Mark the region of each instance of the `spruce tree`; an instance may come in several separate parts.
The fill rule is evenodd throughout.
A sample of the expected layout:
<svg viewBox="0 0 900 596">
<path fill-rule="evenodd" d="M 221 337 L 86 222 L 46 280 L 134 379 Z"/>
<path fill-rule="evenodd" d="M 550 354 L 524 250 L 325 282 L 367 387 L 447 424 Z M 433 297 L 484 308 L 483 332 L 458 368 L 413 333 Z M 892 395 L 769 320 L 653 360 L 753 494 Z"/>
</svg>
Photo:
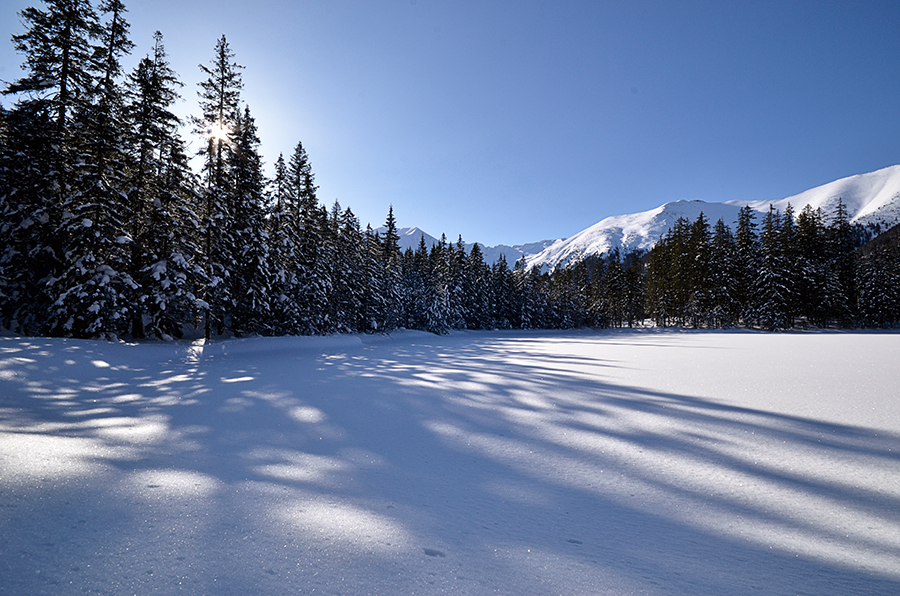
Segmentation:
<svg viewBox="0 0 900 596">
<path fill-rule="evenodd" d="M 740 304 L 737 296 L 738 292 L 738 275 L 740 268 L 737 246 L 730 229 L 723 220 L 719 219 L 714 227 L 711 242 L 710 276 L 711 282 L 710 301 L 712 324 L 717 327 L 729 327 L 737 324 L 740 314 Z"/>
<path fill-rule="evenodd" d="M 383 301 L 384 315 L 382 331 L 389 332 L 400 326 L 405 319 L 402 290 L 402 280 L 404 269 L 399 246 L 399 238 L 392 205 L 390 205 L 385 224 L 385 231 L 381 239 L 380 270 L 382 274 L 381 281 L 380 296 Z"/>
<path fill-rule="evenodd" d="M 299 320 L 300 315 L 295 297 L 299 294 L 298 265 L 298 250 L 300 234 L 299 207 L 295 193 L 291 191 L 287 167 L 283 155 L 279 155 L 274 168 L 275 172 L 270 195 L 271 208 L 268 224 L 269 249 L 272 266 L 273 283 L 271 304 L 275 334 L 295 334 L 300 331 Z"/>
<path fill-rule="evenodd" d="M 363 237 L 363 260 L 361 264 L 363 288 L 361 320 L 360 330 L 369 333 L 382 332 L 386 330 L 386 299 L 382 292 L 385 285 L 385 271 L 382 261 L 383 249 L 378 235 L 368 224 Z"/>
<path fill-rule="evenodd" d="M 825 228 L 820 210 L 807 205 L 798 213 L 795 240 L 795 250 L 796 300 L 798 312 L 810 325 L 826 326 L 829 312 L 834 308 L 828 304 L 828 270 L 827 265 Z"/>
<path fill-rule="evenodd" d="M 882 328 L 892 328 L 900 319 L 900 250 L 896 247 L 879 246 L 861 258 L 858 264 L 856 286 L 858 290 L 858 311 L 861 324 L 867 327 Z"/>
<path fill-rule="evenodd" d="M 56 298 L 47 328 L 50 333 L 86 337 L 118 335 L 131 331 L 132 320 L 139 316 L 138 287 L 132 276 L 130 237 L 126 228 L 133 216 L 131 203 L 127 200 L 128 154 L 124 108 L 125 96 L 120 83 L 121 73 L 120 61 L 134 46 L 128 38 L 128 24 L 124 17 L 125 7 L 117 0 L 107 0 L 101 4 L 101 10 L 110 16 L 108 21 L 95 27 L 98 44 L 93 47 L 94 85 L 92 102 L 78 105 L 71 117 L 74 131 L 69 156 L 73 159 L 67 180 L 70 191 L 61 199 L 62 219 L 58 234 L 62 238 L 63 258 L 61 275 L 49 285 Z"/>
<path fill-rule="evenodd" d="M 708 218 L 701 212 L 690 228 L 687 248 L 685 270 L 690 296 L 688 303 L 688 309 L 690 324 L 694 327 L 708 326 L 710 322 L 710 314 L 713 309 L 712 304 L 713 283 L 711 268 L 711 234 Z"/>
<path fill-rule="evenodd" d="M 440 242 L 432 246 L 425 268 L 424 277 L 425 281 L 424 312 L 425 317 L 424 330 L 440 335 L 446 334 L 450 328 L 450 294 L 448 284 L 448 278 L 449 268 L 447 260 L 448 248 L 446 238 L 443 234 Z"/>
<path fill-rule="evenodd" d="M 783 250 L 781 226 L 782 219 L 780 213 L 771 205 L 770 209 L 764 217 L 760 237 L 760 248 L 761 256 L 755 290 L 758 300 L 758 311 L 759 323 L 763 328 L 771 330 L 790 328 L 790 293 L 787 268 Z"/>
<path fill-rule="evenodd" d="M 320 208 L 316 194 L 317 190 L 309 158 L 302 144 L 298 142 L 288 164 L 288 182 L 296 202 L 299 227 L 296 262 L 297 276 L 296 294 L 292 298 L 296 302 L 299 315 L 300 332 L 304 334 L 317 334 L 328 333 L 333 323 L 328 319 L 329 299 L 332 291 L 330 246 L 327 242 L 328 224 L 327 212 Z"/>
<path fill-rule="evenodd" d="M 94 48 L 91 42 L 101 34 L 97 15 L 88 0 L 45 0 L 46 10 L 29 7 L 18 13 L 28 30 L 24 34 L 14 35 L 12 39 L 17 50 L 25 56 L 25 76 L 7 87 L 4 93 L 27 94 L 31 96 L 29 101 L 47 102 L 54 114 L 56 130 L 56 142 L 65 143 L 72 113 L 90 106 L 96 90 Z M 60 145 L 58 151 L 64 151 L 65 147 Z"/>
<path fill-rule="evenodd" d="M 3 116 L 4 142 L 0 152 L 0 255 L 0 325 L 25 335 L 37 334 L 44 325 L 51 300 L 44 283 L 59 271 L 59 243 L 55 233 L 59 215 L 57 199 L 59 189 L 52 178 L 55 128 L 47 102 L 20 102 Z"/>
<path fill-rule="evenodd" d="M 829 288 L 827 300 L 832 306 L 831 317 L 837 320 L 838 324 L 844 327 L 852 326 L 855 308 L 854 299 L 857 293 L 856 286 L 856 264 L 855 259 L 853 233 L 848 214 L 840 198 L 827 231 L 827 252 L 829 259 L 831 281 Z"/>
<path fill-rule="evenodd" d="M 786 290 L 788 295 L 787 308 L 787 328 L 793 328 L 795 319 L 799 306 L 797 288 L 796 284 L 799 277 L 799 262 L 796 243 L 797 229 L 792 205 L 788 202 L 781 219 L 779 238 L 784 265 L 784 274 Z"/>
<path fill-rule="evenodd" d="M 230 292 L 232 285 L 230 279 L 237 254 L 236 239 L 229 234 L 234 228 L 230 191 L 233 181 L 228 165 L 233 143 L 233 129 L 239 116 L 240 93 L 243 86 L 240 73 L 243 67 L 236 63 L 226 38 L 222 36 L 217 42 L 213 59 L 209 66 L 200 65 L 201 71 L 208 77 L 200 83 L 199 104 L 203 116 L 193 118 L 195 131 L 206 138 L 200 153 L 204 160 L 202 172 L 203 180 L 200 228 L 203 263 L 202 267 L 206 280 L 201 304 L 205 315 L 204 329 L 206 339 L 210 339 L 213 328 L 220 334 L 225 331 L 233 309 L 234 297 Z"/>
<path fill-rule="evenodd" d="M 449 295 L 449 305 L 448 326 L 453 329 L 466 329 L 465 314 L 468 302 L 466 271 L 467 253 L 461 234 L 459 235 L 456 243 L 449 246 L 446 256 L 447 270 L 447 279 Z"/>
<path fill-rule="evenodd" d="M 483 254 L 480 247 L 476 242 L 469 253 L 465 268 L 467 303 L 465 314 L 466 325 L 468 329 L 491 329 L 490 281 L 488 268 L 484 261 Z"/>
<path fill-rule="evenodd" d="M 401 292 L 403 304 L 403 326 L 409 329 L 425 330 L 427 326 L 428 298 L 428 251 L 422 236 L 415 252 L 408 248 L 404 255 L 403 260 Z"/>
<path fill-rule="evenodd" d="M 649 255 L 646 280 L 646 301 L 648 312 L 658 327 L 666 327 L 672 323 L 675 309 L 675 286 L 674 279 L 676 255 L 670 232 L 664 235 L 652 248 Z M 606 310 L 602 309 L 603 314 L 608 316 Z M 606 277 L 604 272 L 604 283 Z"/>
<path fill-rule="evenodd" d="M 508 329 L 512 328 L 516 319 L 515 278 L 508 265 L 505 255 L 501 254 L 492 267 L 491 276 L 491 287 L 493 318 L 492 326 L 498 329 Z"/>
<path fill-rule="evenodd" d="M 610 327 L 621 328 L 626 320 L 626 281 L 625 274 L 622 264 L 619 250 L 617 248 L 612 251 L 607 260 L 605 269 L 604 284 L 602 296 L 603 311 Z"/>
<path fill-rule="evenodd" d="M 623 265 L 625 274 L 624 287 L 624 297 L 625 319 L 629 327 L 633 327 L 645 319 L 645 276 L 642 256 L 638 250 L 626 255 Z"/>
<path fill-rule="evenodd" d="M 362 265 L 365 259 L 363 239 L 358 220 L 350 208 L 342 210 L 339 203 L 335 200 L 331 216 L 331 224 L 334 249 L 331 275 L 333 280 L 332 296 L 330 303 L 335 330 L 342 333 L 351 333 L 365 330 L 364 314 L 364 305 L 366 288 L 364 279 L 365 271 Z"/>
<path fill-rule="evenodd" d="M 229 190 L 233 229 L 227 230 L 228 236 L 232 237 L 235 262 L 231 265 L 230 287 L 229 291 L 233 299 L 232 328 L 237 335 L 272 333 L 271 322 L 270 299 L 273 284 L 272 271 L 268 250 L 269 244 L 266 230 L 265 191 L 266 183 L 262 168 L 262 159 L 258 150 L 260 142 L 255 122 L 247 105 L 242 113 L 236 120 L 233 133 L 233 147 L 228 156 L 228 167 L 231 174 L 232 186 Z"/>
<path fill-rule="evenodd" d="M 75 113 L 84 113 L 91 107 L 97 87 L 92 42 L 100 34 L 97 15 L 87 0 L 47 0 L 44 11 L 30 6 L 19 13 L 26 32 L 12 37 L 16 50 L 24 56 L 24 76 L 6 87 L 3 93 L 16 96 L 17 101 L 6 118 L 9 142 L 5 149 L 4 166 L 9 173 L 4 185 L 2 240 L 4 248 L 0 260 L 0 276 L 4 289 L 0 294 L 4 325 L 14 324 L 22 333 L 50 332 L 48 314 L 60 293 L 55 284 L 66 268 L 63 229 L 63 203 L 72 199 L 71 167 L 77 157 L 74 147 L 79 138 L 71 123 Z"/>
<path fill-rule="evenodd" d="M 131 239 L 131 274 L 141 289 L 133 314 L 131 335 L 136 338 L 148 335 L 164 339 L 181 337 L 183 325 L 193 324 L 197 285 L 203 279 L 192 264 L 198 256 L 195 179 L 179 131 L 180 121 L 170 109 L 179 97 L 178 88 L 183 86 L 169 64 L 161 33 L 156 31 L 152 50 L 138 64 L 127 80 L 128 97 L 125 108 L 131 145 L 129 170 L 130 178 L 127 191 L 133 216 L 127 226 Z"/>
<path fill-rule="evenodd" d="M 735 241 L 738 257 L 738 264 L 735 277 L 736 289 L 735 295 L 740 311 L 740 318 L 744 325 L 751 326 L 757 323 L 759 316 L 758 310 L 759 306 L 758 299 L 754 291 L 755 282 L 759 269 L 760 253 L 759 240 L 755 218 L 755 213 L 749 206 L 745 206 L 740 209 L 735 237 Z"/>
</svg>

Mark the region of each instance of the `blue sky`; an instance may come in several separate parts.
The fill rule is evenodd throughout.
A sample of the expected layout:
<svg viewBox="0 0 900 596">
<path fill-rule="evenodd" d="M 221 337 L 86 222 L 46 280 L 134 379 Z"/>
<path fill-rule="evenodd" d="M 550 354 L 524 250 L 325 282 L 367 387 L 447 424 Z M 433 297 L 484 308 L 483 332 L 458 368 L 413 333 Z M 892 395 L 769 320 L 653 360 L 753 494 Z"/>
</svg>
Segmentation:
<svg viewBox="0 0 900 596">
<path fill-rule="evenodd" d="M 243 2 L 126 0 L 136 48 L 129 67 L 149 50 L 153 30 L 161 30 L 174 67 L 185 84 L 179 113 L 196 113 L 198 65 L 211 61 L 216 40 L 224 33 L 244 70 L 244 98 L 258 122 L 265 160 L 270 166 L 281 152 L 288 156 L 299 139 L 309 151 L 323 203 L 349 205 L 365 224 L 381 225 L 391 203 L 400 224 L 487 244 L 514 244 L 572 235 L 610 215 L 647 210 L 670 200 L 700 199 L 708 201 L 778 199 L 842 177 L 900 164 L 900 2 L 774 1 L 656 1 L 332 0 Z M 22 31 L 16 12 L 31 3 L 12 0 L 0 8 L 0 29 L 8 40 L 0 45 L 0 79 L 14 79 L 21 60 L 7 38 Z"/>
</svg>

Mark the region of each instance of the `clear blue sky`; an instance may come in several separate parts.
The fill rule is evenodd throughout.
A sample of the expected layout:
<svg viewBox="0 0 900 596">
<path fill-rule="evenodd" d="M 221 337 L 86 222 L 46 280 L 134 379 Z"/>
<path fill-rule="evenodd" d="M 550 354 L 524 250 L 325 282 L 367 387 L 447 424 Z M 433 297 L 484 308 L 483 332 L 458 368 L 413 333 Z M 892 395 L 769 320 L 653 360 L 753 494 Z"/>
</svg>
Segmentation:
<svg viewBox="0 0 900 596">
<path fill-rule="evenodd" d="M 129 67 L 149 50 L 153 30 L 161 30 L 174 67 L 185 83 L 180 113 L 196 113 L 198 64 L 211 61 L 216 40 L 224 33 L 244 70 L 244 97 L 258 121 L 267 165 L 302 141 L 310 155 L 323 203 L 349 205 L 365 224 L 381 225 L 391 203 L 401 226 L 418 226 L 430 233 L 489 244 L 514 244 L 572 235 L 607 216 L 645 210 L 671 200 L 777 199 L 846 176 L 900 163 L 900 1 L 708 1 L 340 0 L 230 2 L 150 0 L 126 0 L 136 48 Z M 0 45 L 0 79 L 11 80 L 21 62 L 8 39 L 23 30 L 15 13 L 30 2 L 14 0 L 3 3 L 0 26 L 8 41 Z"/>
</svg>

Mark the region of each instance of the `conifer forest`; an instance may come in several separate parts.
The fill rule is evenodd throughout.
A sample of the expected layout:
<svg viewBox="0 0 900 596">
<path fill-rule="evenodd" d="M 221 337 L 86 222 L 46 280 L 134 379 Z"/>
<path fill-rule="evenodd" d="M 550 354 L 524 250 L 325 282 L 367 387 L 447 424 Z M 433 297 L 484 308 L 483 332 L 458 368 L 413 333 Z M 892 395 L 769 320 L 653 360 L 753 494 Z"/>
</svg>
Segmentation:
<svg viewBox="0 0 900 596">
<path fill-rule="evenodd" d="M 832 213 L 811 210 L 759 213 L 744 207 L 734 229 L 701 216 L 695 221 L 679 220 L 649 253 L 595 255 L 549 272 L 517 262 L 486 263 L 477 243 L 468 251 L 461 238 L 401 252 L 393 208 L 386 206 L 385 232 L 363 229 L 350 207 L 319 204 L 311 159 L 300 140 L 289 155 L 276 157 L 273 176 L 267 177 L 253 113 L 242 99 L 242 68 L 224 35 L 216 41 L 202 70 L 196 115 L 185 123 L 171 111 L 185 89 L 169 63 L 162 34 L 154 35 L 148 52 L 131 72 L 123 72 L 122 59 L 133 52 L 126 7 L 120 0 L 49 0 L 20 14 L 25 31 L 11 38 L 23 61 L 24 75 L 3 89 L 11 104 L 0 111 L 0 325 L 17 334 L 81 338 L 179 338 L 191 330 L 213 336 L 357 333 L 385 333 L 402 327 L 442 334 L 454 329 L 613 327 L 644 325 L 714 328 L 739 326 L 775 330 L 799 327 L 893 327 L 900 319 L 900 253 L 895 242 L 861 248 L 858 234 L 841 205 Z M 189 154 L 183 133 L 203 140 L 199 155 Z"/>
</svg>

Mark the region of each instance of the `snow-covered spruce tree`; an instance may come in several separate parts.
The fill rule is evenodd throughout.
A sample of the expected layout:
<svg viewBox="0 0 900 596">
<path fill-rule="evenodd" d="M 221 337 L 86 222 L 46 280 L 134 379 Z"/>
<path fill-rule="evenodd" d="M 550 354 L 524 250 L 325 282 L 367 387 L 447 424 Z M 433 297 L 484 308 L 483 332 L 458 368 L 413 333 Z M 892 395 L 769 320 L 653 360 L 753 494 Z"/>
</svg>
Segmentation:
<svg viewBox="0 0 900 596">
<path fill-rule="evenodd" d="M 860 258 L 856 271 L 857 275 L 856 285 L 858 289 L 858 310 L 860 322 L 864 327 L 889 328 L 900 322 L 900 250 L 895 247 L 879 246 L 871 252 Z"/>
<path fill-rule="evenodd" d="M 320 208 L 316 194 L 317 188 L 309 159 L 302 143 L 298 142 L 288 164 L 288 182 L 297 200 L 299 223 L 299 236 L 296 256 L 297 278 L 296 292 L 291 298 L 297 303 L 299 332 L 306 335 L 329 333 L 334 329 L 329 316 L 329 301 L 332 289 L 330 270 L 331 247 L 327 241 L 328 225 L 327 209 Z"/>
<path fill-rule="evenodd" d="M 607 259 L 602 253 L 593 259 L 590 270 L 589 283 L 588 287 L 584 290 L 586 297 L 589 318 L 588 325 L 594 328 L 607 328 L 611 326 L 611 323 L 604 299 L 604 293 L 606 285 L 606 281 Z"/>
<path fill-rule="evenodd" d="M 432 246 L 424 269 L 425 287 L 425 317 L 424 330 L 440 335 L 446 334 L 450 328 L 451 315 L 450 311 L 449 270 L 447 259 L 448 247 L 445 236 L 442 235 L 440 242 Z"/>
<path fill-rule="evenodd" d="M 466 291 L 466 272 L 467 252 L 461 235 L 459 235 L 456 243 L 449 245 L 445 260 L 448 270 L 446 274 L 447 278 L 449 297 L 449 307 L 448 324 L 451 329 L 466 329 L 465 313 L 468 301 L 468 295 Z"/>
<path fill-rule="evenodd" d="M 427 250 L 423 237 L 415 251 L 409 248 L 403 253 L 401 286 L 402 308 L 403 317 L 401 326 L 410 329 L 425 329 L 425 314 L 427 307 L 427 285 L 428 281 L 425 276 L 425 272 L 427 265 Z"/>
<path fill-rule="evenodd" d="M 634 251 L 626 255 L 623 263 L 625 276 L 624 294 L 625 321 L 629 327 L 633 327 L 639 322 L 643 321 L 645 317 L 645 275 L 642 254 L 638 251 Z"/>
<path fill-rule="evenodd" d="M 204 160 L 202 171 L 203 186 L 201 192 L 200 228 L 203 272 L 206 279 L 200 303 L 204 311 L 205 336 L 208 340 L 213 330 L 221 334 L 228 329 L 234 305 L 230 279 L 237 252 L 237 239 L 230 233 L 234 230 L 232 197 L 230 191 L 233 185 L 233 179 L 228 164 L 233 142 L 233 128 L 239 116 L 240 94 L 242 87 L 241 66 L 234 61 L 234 55 L 224 35 L 216 43 L 214 58 L 209 66 L 200 65 L 201 70 L 207 77 L 200 85 L 199 97 L 202 116 L 194 118 L 195 131 L 206 139 L 200 153 Z"/>
<path fill-rule="evenodd" d="M 350 208 L 343 210 L 336 199 L 330 217 L 330 224 L 333 249 L 332 269 L 331 273 L 332 281 L 331 317 L 336 331 L 343 333 L 351 333 L 364 330 L 363 314 L 364 310 L 365 278 L 365 271 L 362 265 L 365 257 L 362 233 L 357 219 Z"/>
<path fill-rule="evenodd" d="M 232 229 L 229 235 L 234 238 L 234 261 L 230 278 L 230 293 L 233 298 L 232 329 L 236 335 L 272 333 L 271 322 L 270 298 L 272 294 L 273 278 L 269 254 L 269 239 L 266 231 L 265 178 L 262 169 L 262 159 L 258 150 L 260 142 L 255 121 L 247 105 L 242 114 L 236 119 L 233 134 L 233 147 L 228 157 L 228 166 L 231 172 L 232 186 L 230 190 L 232 210 Z"/>
<path fill-rule="evenodd" d="M 646 283 L 646 302 L 648 314 L 653 318 L 656 326 L 663 327 L 670 325 L 671 315 L 670 309 L 673 302 L 673 286 L 670 272 L 673 267 L 674 255 L 667 233 L 653 246 L 650 252 L 648 261 Z"/>
<path fill-rule="evenodd" d="M 133 216 L 127 226 L 132 240 L 131 275 L 140 288 L 132 323 L 132 336 L 138 338 L 147 335 L 164 339 L 181 337 L 183 325 L 194 324 L 196 286 L 204 279 L 192 262 L 198 258 L 196 182 L 190 168 L 184 144 L 178 132 L 181 122 L 171 111 L 171 106 L 179 97 L 177 89 L 182 85 L 169 64 L 161 33 L 155 32 L 152 51 L 140 61 L 127 80 L 128 97 L 126 108 L 131 143 L 128 194 Z"/>
<path fill-rule="evenodd" d="M 300 316 L 295 298 L 299 292 L 298 250 L 300 239 L 300 209 L 296 193 L 292 192 L 288 177 L 288 169 L 282 154 L 275 162 L 275 176 L 271 182 L 270 203 L 270 215 L 268 221 L 269 251 L 272 265 L 273 284 L 271 302 L 273 329 L 276 334 L 295 334 L 300 332 L 299 320 Z"/>
<path fill-rule="evenodd" d="M 839 199 L 826 235 L 826 243 L 829 265 L 831 282 L 827 291 L 826 302 L 832 306 L 830 317 L 837 321 L 840 326 L 847 327 L 852 326 L 855 313 L 855 306 L 853 298 L 857 293 L 855 284 L 856 280 L 856 266 L 853 233 L 848 214 L 841 199 Z"/>
<path fill-rule="evenodd" d="M 791 323 L 789 313 L 791 300 L 787 265 L 785 260 L 781 229 L 782 215 L 771 205 L 763 220 L 760 238 L 760 263 L 755 288 L 758 299 L 758 318 L 760 327 L 770 330 L 789 328 Z"/>
<path fill-rule="evenodd" d="M 58 297 L 48 285 L 62 275 L 64 250 L 59 232 L 62 225 L 63 203 L 71 195 L 70 178 L 74 140 L 78 136 L 71 123 L 73 114 L 90 106 L 96 90 L 95 66 L 93 41 L 99 34 L 98 17 L 87 0 L 49 0 L 43 10 L 31 7 L 19 12 L 27 32 L 12 37 L 16 50 L 24 56 L 24 76 L 6 87 L 4 93 L 18 98 L 7 117 L 10 142 L 5 163 L 10 172 L 3 185 L 5 237 L 0 265 L 6 279 L 2 310 L 7 324 L 14 323 L 22 333 L 47 332 L 50 306 Z"/>
<path fill-rule="evenodd" d="M 826 325 L 829 313 L 834 307 L 827 304 L 828 289 L 828 274 L 826 248 L 826 231 L 820 208 L 815 210 L 807 204 L 798 215 L 795 239 L 795 294 L 798 315 L 805 318 L 809 324 L 821 327 Z"/>
<path fill-rule="evenodd" d="M 49 334 L 83 337 L 114 336 L 129 332 L 137 298 L 137 286 L 131 275 L 131 240 L 125 224 L 132 219 L 131 205 L 127 198 L 128 161 L 127 128 L 124 111 L 125 98 L 121 82 L 121 58 L 129 53 L 133 46 L 129 38 L 124 6 L 119 2 L 111 0 L 101 3 L 101 9 L 109 18 L 96 28 L 97 45 L 93 46 L 94 87 L 91 102 L 79 105 L 71 116 L 72 142 L 70 156 L 72 160 L 68 181 L 69 192 L 61 199 L 62 219 L 58 233 L 63 240 L 63 260 L 61 274 L 48 285 L 56 297 L 47 326 Z"/>
<path fill-rule="evenodd" d="M 50 301 L 44 282 L 58 270 L 59 263 L 55 230 L 50 221 L 58 221 L 57 188 L 52 174 L 54 170 L 52 160 L 55 128 L 49 103 L 41 101 L 19 101 L 15 107 L 3 115 L 3 143 L 0 149 L 0 325 L 25 335 L 37 334 L 46 320 Z"/>
<path fill-rule="evenodd" d="M 588 320 L 587 307 L 583 290 L 588 284 L 587 266 L 583 258 L 577 261 L 564 268 L 557 267 L 550 281 L 550 293 L 553 317 L 550 325 L 554 328 L 566 329 L 583 327 Z"/>
<path fill-rule="evenodd" d="M 738 303 L 741 322 L 746 326 L 752 326 L 757 324 L 759 317 L 759 302 L 754 290 L 756 278 L 759 270 L 760 254 L 759 240 L 755 218 L 755 213 L 748 205 L 740 208 L 735 236 L 735 241 L 738 257 L 737 266 L 735 270 L 735 280 L 736 286 L 735 297 Z"/>
<path fill-rule="evenodd" d="M 525 329 L 537 328 L 536 322 L 539 308 L 533 285 L 532 273 L 534 268 L 528 269 L 524 255 L 514 264 L 513 275 L 516 286 L 516 317 L 514 321 L 514 328 Z"/>
<path fill-rule="evenodd" d="M 798 308 L 798 300 L 796 284 L 799 276 L 796 242 L 796 236 L 797 230 L 793 206 L 789 202 L 782 215 L 779 234 L 781 247 L 785 270 L 785 283 L 788 295 L 787 310 L 787 327 L 793 329 Z"/>
<path fill-rule="evenodd" d="M 714 226 L 711 243 L 710 278 L 710 309 L 711 324 L 716 327 L 730 327 L 738 323 L 740 312 L 740 305 L 737 297 L 738 291 L 738 277 L 740 268 L 736 243 L 730 229 L 720 218 Z"/>
<path fill-rule="evenodd" d="M 711 326 L 711 322 L 713 281 L 711 275 L 711 233 L 708 218 L 701 212 L 690 227 L 687 250 L 684 266 L 689 295 L 687 307 L 687 322 L 694 328 L 706 326 Z"/>
<path fill-rule="evenodd" d="M 467 296 L 467 306 L 463 312 L 467 329 L 490 329 L 492 325 L 492 316 L 490 298 L 490 271 L 484 260 L 480 246 L 476 242 L 470 251 L 464 267 L 464 291 Z"/>
<path fill-rule="evenodd" d="M 502 253 L 492 267 L 491 276 L 491 301 L 493 313 L 493 327 L 500 329 L 509 329 L 513 327 L 516 321 L 515 278 L 507 263 L 506 257 Z"/>
<path fill-rule="evenodd" d="M 380 261 L 381 280 L 380 295 L 383 302 L 383 321 L 380 329 L 385 332 L 389 332 L 403 325 L 405 319 L 403 290 L 402 289 L 404 269 L 403 260 L 399 246 L 399 239 L 392 204 L 385 221 L 385 231 L 380 243 L 381 248 Z"/>
<path fill-rule="evenodd" d="M 618 248 L 616 248 L 608 255 L 604 269 L 604 281 L 600 297 L 601 303 L 601 311 L 609 327 L 622 328 L 626 318 L 626 306 L 625 302 L 626 288 L 626 279 Z"/>
<path fill-rule="evenodd" d="M 367 333 L 373 333 L 382 331 L 386 329 L 386 301 L 382 291 L 385 286 L 384 278 L 385 272 L 382 261 L 383 249 L 378 235 L 368 224 L 363 236 L 363 260 L 360 266 L 362 274 L 362 306 L 360 326 L 360 330 Z"/>
<path fill-rule="evenodd" d="M 690 222 L 685 218 L 679 217 L 670 229 L 653 248 L 650 253 L 647 276 L 647 302 L 649 311 L 658 326 L 685 325 L 689 318 L 689 309 L 691 297 L 693 293 L 690 262 L 692 254 L 690 248 Z"/>
</svg>

